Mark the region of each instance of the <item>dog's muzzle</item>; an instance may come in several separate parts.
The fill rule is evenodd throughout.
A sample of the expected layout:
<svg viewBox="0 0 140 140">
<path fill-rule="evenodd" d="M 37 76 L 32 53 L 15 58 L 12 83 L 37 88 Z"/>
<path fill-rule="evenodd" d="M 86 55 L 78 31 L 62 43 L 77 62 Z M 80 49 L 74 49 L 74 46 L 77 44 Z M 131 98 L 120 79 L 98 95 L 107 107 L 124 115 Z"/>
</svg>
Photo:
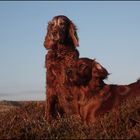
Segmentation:
<svg viewBox="0 0 140 140">
<path fill-rule="evenodd" d="M 52 40 L 57 43 L 63 43 L 65 41 L 66 37 L 66 31 L 62 28 L 56 27 L 56 28 L 52 30 L 51 35 Z"/>
</svg>

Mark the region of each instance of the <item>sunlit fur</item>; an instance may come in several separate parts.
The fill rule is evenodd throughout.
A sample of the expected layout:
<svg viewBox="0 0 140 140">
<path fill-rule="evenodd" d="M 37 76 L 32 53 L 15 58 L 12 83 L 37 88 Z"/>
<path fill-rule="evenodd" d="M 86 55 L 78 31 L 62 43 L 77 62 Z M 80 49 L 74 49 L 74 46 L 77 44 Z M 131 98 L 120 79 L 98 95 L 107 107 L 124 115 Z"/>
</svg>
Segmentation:
<svg viewBox="0 0 140 140">
<path fill-rule="evenodd" d="M 95 121 L 98 117 L 108 111 L 115 110 L 118 108 L 118 107 L 123 101 L 124 100 L 140 95 L 140 80 L 134 83 L 127 85 L 111 85 L 105 84 L 103 80 L 107 77 L 109 73 L 107 71 L 103 66 L 94 60 L 93 60 L 86 58 L 82 58 L 77 61 L 75 69 L 71 69 L 71 74 L 67 75 L 69 77 L 69 81 L 72 83 L 76 84 L 77 82 L 77 85 L 80 90 L 80 95 L 78 104 L 80 110 L 79 110 L 82 120 L 88 124 Z"/>
<path fill-rule="evenodd" d="M 61 15 L 53 18 L 49 23 L 46 38 L 45 36 L 44 46 L 48 51 L 45 60 L 45 66 L 47 70 L 46 73 L 46 103 L 45 116 L 47 121 L 49 122 L 58 117 L 61 117 L 65 115 L 69 115 L 78 113 L 77 96 L 77 95 L 72 92 L 70 86 L 67 81 L 66 73 L 65 71 L 75 65 L 75 63 L 79 57 L 79 53 L 76 48 L 77 45 L 78 47 L 78 39 L 76 31 L 76 28 L 72 21 L 65 16 Z"/>
<path fill-rule="evenodd" d="M 75 47 L 79 45 L 78 40 L 77 31 L 76 27 L 72 21 L 67 17 L 63 15 L 59 15 L 59 16 L 54 17 L 48 24 L 47 32 L 44 43 L 44 47 L 47 49 L 51 49 L 59 46 L 56 45 L 60 44 L 58 45 L 63 45 L 71 47 Z"/>
</svg>

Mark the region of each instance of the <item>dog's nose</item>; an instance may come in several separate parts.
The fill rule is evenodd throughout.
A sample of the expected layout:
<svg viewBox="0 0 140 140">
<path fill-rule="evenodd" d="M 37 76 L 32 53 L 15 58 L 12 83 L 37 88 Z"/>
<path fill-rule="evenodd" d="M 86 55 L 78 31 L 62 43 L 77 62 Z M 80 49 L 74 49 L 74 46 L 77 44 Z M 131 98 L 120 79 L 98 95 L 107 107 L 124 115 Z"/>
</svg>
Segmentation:
<svg viewBox="0 0 140 140">
<path fill-rule="evenodd" d="M 57 31 L 55 29 L 52 33 L 53 36 L 56 36 L 57 35 Z"/>
<path fill-rule="evenodd" d="M 66 70 L 66 75 L 69 77 L 73 76 L 72 75 L 72 71 L 73 70 L 70 69 Z"/>
</svg>

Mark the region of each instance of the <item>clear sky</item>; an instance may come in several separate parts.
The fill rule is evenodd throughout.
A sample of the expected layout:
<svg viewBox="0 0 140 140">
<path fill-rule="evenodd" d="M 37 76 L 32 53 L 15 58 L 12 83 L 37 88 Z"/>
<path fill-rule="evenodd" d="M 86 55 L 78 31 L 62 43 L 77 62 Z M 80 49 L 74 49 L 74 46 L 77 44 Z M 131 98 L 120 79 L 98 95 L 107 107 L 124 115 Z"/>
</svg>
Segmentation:
<svg viewBox="0 0 140 140">
<path fill-rule="evenodd" d="M 67 16 L 77 25 L 79 38 L 80 47 L 78 49 L 80 53 L 80 57 L 96 58 L 111 74 L 106 82 L 110 84 L 128 84 L 137 80 L 140 76 L 140 2 L 126 1 L 122 2 L 116 1 L 109 2 L 105 1 L 94 2 L 74 1 L 39 2 L 32 1 L 30 2 L 17 2 L 19 1 L 8 2 L 0 1 L 0 100 L 36 100 L 45 99 L 45 70 L 44 66 L 45 56 L 47 52 L 43 46 L 44 38 L 46 34 L 47 26 L 48 21 L 52 19 L 52 17 L 62 14 Z"/>
</svg>

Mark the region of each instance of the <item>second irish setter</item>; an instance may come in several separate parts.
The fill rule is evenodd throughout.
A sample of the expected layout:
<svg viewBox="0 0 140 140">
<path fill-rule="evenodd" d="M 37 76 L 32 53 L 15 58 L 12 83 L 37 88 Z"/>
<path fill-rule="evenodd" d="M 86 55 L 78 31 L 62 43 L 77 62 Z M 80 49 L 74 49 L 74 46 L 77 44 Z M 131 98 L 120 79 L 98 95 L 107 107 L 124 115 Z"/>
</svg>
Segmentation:
<svg viewBox="0 0 140 140">
<path fill-rule="evenodd" d="M 70 69 L 67 75 L 69 80 L 69 82 L 73 83 L 73 85 L 77 85 L 77 86 L 80 90 L 80 95 L 78 105 L 79 103 L 79 110 L 82 119 L 88 124 L 95 121 L 98 116 L 103 114 L 108 111 L 115 109 L 121 104 L 123 100 L 140 95 L 140 80 L 131 84 L 127 85 L 111 85 L 105 84 L 103 80 L 109 75 L 109 74 L 105 68 L 100 64 L 96 61 L 91 59 L 85 58 L 81 58 L 77 61 L 76 66 L 74 69 Z"/>
</svg>

